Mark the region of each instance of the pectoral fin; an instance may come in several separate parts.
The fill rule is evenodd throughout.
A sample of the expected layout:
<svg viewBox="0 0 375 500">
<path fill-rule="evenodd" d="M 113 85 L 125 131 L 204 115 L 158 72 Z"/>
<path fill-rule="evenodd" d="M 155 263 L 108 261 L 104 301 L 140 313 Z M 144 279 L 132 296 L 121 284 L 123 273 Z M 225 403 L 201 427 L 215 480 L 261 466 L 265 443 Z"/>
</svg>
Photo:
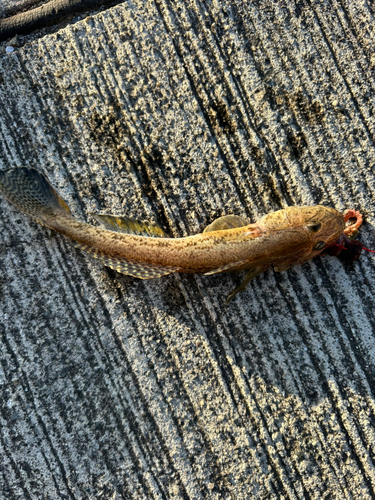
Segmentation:
<svg viewBox="0 0 375 500">
<path fill-rule="evenodd" d="M 251 268 L 246 275 L 245 279 L 241 284 L 240 286 L 236 288 L 230 293 L 228 295 L 226 299 L 226 305 L 234 298 L 237 293 L 245 291 L 248 284 L 251 281 L 257 276 L 266 270 L 269 266 L 256 266 L 258 267 Z"/>
<path fill-rule="evenodd" d="M 134 277 L 142 279 L 148 279 L 157 278 L 179 271 L 179 267 L 163 266 L 130 260 L 106 255 L 101 252 L 96 251 L 94 248 L 80 244 L 75 244 L 76 247 L 88 253 L 102 262 L 106 266 L 120 273 L 133 276 Z"/>
<path fill-rule="evenodd" d="M 227 215 L 219 218 L 214 221 L 204 229 L 204 233 L 208 232 L 212 232 L 222 230 L 226 230 L 249 225 L 249 221 L 239 216 L 233 215 Z"/>
<path fill-rule="evenodd" d="M 240 260 L 242 261 L 238 261 L 227 264 L 220 267 L 212 270 L 208 272 L 204 273 L 204 275 L 210 275 L 225 272 L 238 267 L 241 266 L 247 262 L 247 260 Z"/>
<path fill-rule="evenodd" d="M 112 215 L 100 214 L 94 214 L 95 218 L 103 225 L 108 229 L 113 231 L 143 236 L 152 237 L 167 237 L 166 233 L 157 225 L 152 223 L 131 218 Z"/>
</svg>

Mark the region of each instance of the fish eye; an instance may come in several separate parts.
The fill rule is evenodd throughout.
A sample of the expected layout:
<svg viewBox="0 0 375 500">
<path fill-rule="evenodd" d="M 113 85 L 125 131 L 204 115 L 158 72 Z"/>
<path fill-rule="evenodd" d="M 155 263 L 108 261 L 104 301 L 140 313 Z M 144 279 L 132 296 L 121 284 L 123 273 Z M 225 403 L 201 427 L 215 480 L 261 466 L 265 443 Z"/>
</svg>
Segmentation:
<svg viewBox="0 0 375 500">
<path fill-rule="evenodd" d="M 324 249 L 326 245 L 326 242 L 324 241 L 318 241 L 313 248 L 313 251 L 320 251 Z"/>
<path fill-rule="evenodd" d="M 321 222 L 312 222 L 308 224 L 306 226 L 311 232 L 315 233 L 319 231 L 321 227 Z"/>
</svg>

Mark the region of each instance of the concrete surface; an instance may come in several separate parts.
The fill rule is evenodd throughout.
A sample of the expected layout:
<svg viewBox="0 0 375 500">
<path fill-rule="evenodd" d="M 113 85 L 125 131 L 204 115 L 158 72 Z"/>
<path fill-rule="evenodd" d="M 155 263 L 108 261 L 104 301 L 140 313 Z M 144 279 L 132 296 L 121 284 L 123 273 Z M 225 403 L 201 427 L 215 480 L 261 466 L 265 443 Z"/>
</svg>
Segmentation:
<svg viewBox="0 0 375 500">
<path fill-rule="evenodd" d="M 73 248 L 64 238 L 37 225 L 0 198 L 0 260 L 1 408 L 0 413 L 1 499 L 372 499 L 375 494 L 375 419 L 374 256 L 367 254 L 350 266 L 332 257 L 322 257 L 284 273 L 267 272 L 226 307 L 225 296 L 242 280 L 242 275 L 202 276 L 174 275 L 148 282 L 120 275 Z M 93 212 L 118 213 L 158 222 L 172 237 L 197 233 L 221 214 L 233 213 L 253 219 L 287 205 L 318 204 L 361 210 L 367 216 L 359 237 L 366 246 L 374 248 L 374 8 L 365 1 L 209 1 L 131 0 L 8 53 L 0 58 L 0 169 L 26 164 L 43 170 L 77 216 L 91 222 Z"/>
</svg>

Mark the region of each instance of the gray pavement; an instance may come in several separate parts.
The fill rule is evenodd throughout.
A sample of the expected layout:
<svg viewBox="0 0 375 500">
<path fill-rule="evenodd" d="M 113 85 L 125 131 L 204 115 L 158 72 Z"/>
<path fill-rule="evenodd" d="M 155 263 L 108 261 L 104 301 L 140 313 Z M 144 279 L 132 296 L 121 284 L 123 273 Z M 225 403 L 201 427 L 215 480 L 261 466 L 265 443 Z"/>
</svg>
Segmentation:
<svg viewBox="0 0 375 500">
<path fill-rule="evenodd" d="M 242 275 L 199 276 L 176 274 L 147 282 L 115 273 L 71 246 L 65 238 L 37 225 L 0 197 L 0 497 L 6 499 L 338 499 L 372 499 L 375 494 L 375 416 L 374 257 L 366 253 L 355 264 L 343 264 L 335 257 L 319 257 L 303 266 L 279 274 L 270 269 L 225 307 L 225 295 L 242 281 Z M 42 169 L 78 218 L 94 223 L 93 212 L 115 213 L 158 222 L 169 235 L 177 237 L 197 233 L 219 216 L 231 213 L 255 219 L 287 205 L 317 204 L 360 210 L 367 218 L 358 236 L 365 246 L 375 249 L 374 212 L 374 13 L 368 2 L 261 2 L 237 0 L 216 2 L 131 0 L 0 56 L 0 169 L 23 165 Z"/>
</svg>

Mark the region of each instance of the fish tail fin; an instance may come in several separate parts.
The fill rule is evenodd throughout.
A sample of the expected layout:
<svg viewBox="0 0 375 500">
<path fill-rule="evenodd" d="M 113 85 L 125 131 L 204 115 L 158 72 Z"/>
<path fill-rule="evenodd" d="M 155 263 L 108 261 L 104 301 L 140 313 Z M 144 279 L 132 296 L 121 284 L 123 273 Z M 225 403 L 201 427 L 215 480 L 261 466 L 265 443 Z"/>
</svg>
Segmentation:
<svg viewBox="0 0 375 500">
<path fill-rule="evenodd" d="M 48 220 L 62 213 L 66 215 L 70 214 L 70 210 L 68 206 L 52 186 L 44 175 L 34 168 L 23 167 L 19 167 L 0 172 L 0 191 L 8 201 L 20 210 L 36 220 L 40 223 L 48 226 Z"/>
</svg>

